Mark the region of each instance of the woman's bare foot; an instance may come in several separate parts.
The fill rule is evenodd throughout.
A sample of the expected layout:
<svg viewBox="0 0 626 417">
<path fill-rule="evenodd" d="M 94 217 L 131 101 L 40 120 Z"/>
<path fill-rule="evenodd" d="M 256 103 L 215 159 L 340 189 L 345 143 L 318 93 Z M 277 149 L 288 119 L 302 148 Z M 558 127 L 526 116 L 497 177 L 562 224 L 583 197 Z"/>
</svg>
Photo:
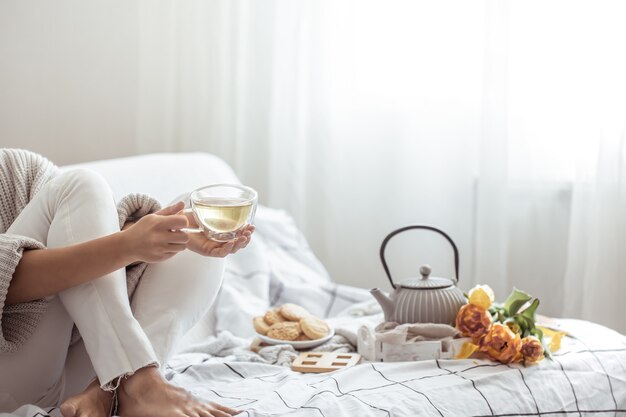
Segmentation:
<svg viewBox="0 0 626 417">
<path fill-rule="evenodd" d="M 95 380 L 81 393 L 66 400 L 60 407 L 63 417 L 109 417 L 113 399 L 113 394 L 109 392 L 104 391 L 100 388 L 98 380 Z"/>
<path fill-rule="evenodd" d="M 118 411 L 120 416 L 127 417 L 170 417 L 174 416 L 181 417 L 229 417 L 240 412 L 214 403 L 206 404 L 198 401 L 188 392 L 167 382 L 155 367 L 148 367 L 139 370 L 133 375 L 122 381 L 118 393 L 119 406 Z"/>
</svg>

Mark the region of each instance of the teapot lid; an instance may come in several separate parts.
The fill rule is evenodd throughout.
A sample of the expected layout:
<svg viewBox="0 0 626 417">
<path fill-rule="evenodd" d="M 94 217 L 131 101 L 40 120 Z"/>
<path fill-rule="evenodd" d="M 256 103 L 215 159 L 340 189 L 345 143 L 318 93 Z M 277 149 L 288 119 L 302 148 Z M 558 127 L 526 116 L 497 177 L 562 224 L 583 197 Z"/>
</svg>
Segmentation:
<svg viewBox="0 0 626 417">
<path fill-rule="evenodd" d="M 450 287 L 454 285 L 454 281 L 448 278 L 432 277 L 429 276 L 431 272 L 431 267 L 428 265 L 421 265 L 420 270 L 421 278 L 411 278 L 404 280 L 399 283 L 400 287 L 404 288 L 415 289 L 441 289 Z"/>
</svg>

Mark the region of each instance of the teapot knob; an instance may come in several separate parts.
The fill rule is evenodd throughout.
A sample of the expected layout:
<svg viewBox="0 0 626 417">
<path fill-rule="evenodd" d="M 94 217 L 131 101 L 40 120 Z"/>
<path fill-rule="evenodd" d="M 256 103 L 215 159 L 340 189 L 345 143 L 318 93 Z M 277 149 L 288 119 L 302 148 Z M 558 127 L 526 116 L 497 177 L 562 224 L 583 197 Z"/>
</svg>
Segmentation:
<svg viewBox="0 0 626 417">
<path fill-rule="evenodd" d="M 420 267 L 420 274 L 422 275 L 422 279 L 428 279 L 428 278 L 431 273 L 431 269 L 430 265 L 426 264 L 425 264 Z"/>
</svg>

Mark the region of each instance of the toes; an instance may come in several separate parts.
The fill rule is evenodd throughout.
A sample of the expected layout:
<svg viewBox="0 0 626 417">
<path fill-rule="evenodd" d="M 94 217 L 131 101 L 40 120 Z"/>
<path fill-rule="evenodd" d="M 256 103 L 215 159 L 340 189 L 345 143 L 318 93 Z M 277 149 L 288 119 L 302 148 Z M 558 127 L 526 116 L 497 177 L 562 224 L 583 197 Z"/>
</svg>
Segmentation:
<svg viewBox="0 0 626 417">
<path fill-rule="evenodd" d="M 219 410 L 215 409 L 212 409 L 209 415 L 215 417 L 230 417 L 231 415 Z"/>
<path fill-rule="evenodd" d="M 69 403 L 65 402 L 67 403 L 63 403 L 60 407 L 61 414 L 65 417 L 76 417 L 77 411 L 76 406 L 73 404 Z"/>
<path fill-rule="evenodd" d="M 211 402 L 210 405 L 216 409 L 223 412 L 227 413 L 227 415 L 232 416 L 237 414 L 241 412 L 241 411 L 230 408 L 217 403 Z"/>
<path fill-rule="evenodd" d="M 204 407 L 200 407 L 196 410 L 196 414 L 200 417 L 224 417 L 223 415 L 217 414 L 220 411 L 216 411 L 210 408 L 205 407 L 203 406 Z"/>
</svg>

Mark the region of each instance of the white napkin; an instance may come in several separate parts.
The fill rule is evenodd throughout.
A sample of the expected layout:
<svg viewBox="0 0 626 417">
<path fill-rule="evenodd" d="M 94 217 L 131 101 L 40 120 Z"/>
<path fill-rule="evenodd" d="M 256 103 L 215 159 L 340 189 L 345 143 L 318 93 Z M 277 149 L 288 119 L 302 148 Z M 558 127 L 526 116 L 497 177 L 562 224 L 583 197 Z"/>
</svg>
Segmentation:
<svg viewBox="0 0 626 417">
<path fill-rule="evenodd" d="M 451 326 L 443 324 L 425 323 L 401 324 L 393 322 L 384 322 L 375 327 L 376 336 L 377 340 L 387 343 L 396 344 L 403 344 L 421 341 L 436 341 L 449 340 L 460 337 L 459 331 L 455 328 Z"/>
</svg>

